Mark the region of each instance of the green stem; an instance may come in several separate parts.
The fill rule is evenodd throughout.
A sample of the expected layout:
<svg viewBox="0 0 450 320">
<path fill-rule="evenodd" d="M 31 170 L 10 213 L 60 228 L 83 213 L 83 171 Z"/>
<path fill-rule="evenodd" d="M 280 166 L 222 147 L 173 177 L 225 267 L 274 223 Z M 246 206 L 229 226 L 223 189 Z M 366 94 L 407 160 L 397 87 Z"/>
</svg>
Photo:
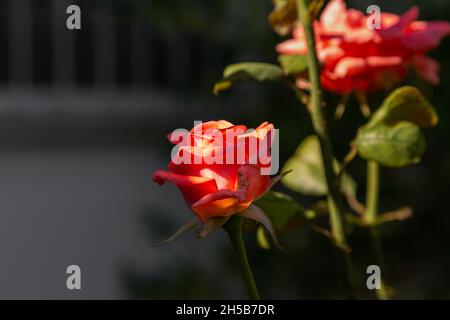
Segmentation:
<svg viewBox="0 0 450 320">
<path fill-rule="evenodd" d="M 366 207 L 365 218 L 368 223 L 374 225 L 376 222 L 378 212 L 379 190 L 379 166 L 377 162 L 369 160 L 367 163 L 367 177 L 366 200 Z"/>
<path fill-rule="evenodd" d="M 379 166 L 377 162 L 369 160 L 367 163 L 367 177 L 366 200 L 366 211 L 364 215 L 365 220 L 370 226 L 369 232 L 375 257 L 376 264 L 380 267 L 381 271 L 385 271 L 384 255 L 382 249 L 382 245 L 377 224 L 376 226 L 377 221 L 379 197 Z M 381 281 L 381 288 L 375 291 L 378 299 L 385 300 L 389 298 L 385 282 L 382 276 Z"/>
<path fill-rule="evenodd" d="M 227 232 L 229 236 L 234 250 L 241 270 L 242 276 L 246 286 L 248 293 L 250 299 L 255 300 L 260 300 L 260 296 L 254 280 L 253 274 L 249 264 L 246 251 L 243 240 L 242 229 L 243 217 L 233 216 L 229 220 L 224 226 L 224 228 Z"/>
<path fill-rule="evenodd" d="M 342 262 L 345 268 L 345 272 L 346 286 L 348 289 L 348 298 L 352 299 L 356 298 L 356 286 L 354 282 L 353 267 L 352 259 L 350 254 L 345 236 L 344 227 L 339 212 L 338 208 L 335 203 L 331 196 L 327 196 L 327 201 L 330 214 L 331 230 L 333 237 L 334 241 L 336 241 Z"/>
<path fill-rule="evenodd" d="M 344 211 L 344 208 L 338 185 L 336 183 L 336 175 L 333 169 L 333 153 L 327 127 L 326 118 L 322 106 L 322 98 L 320 85 L 319 68 L 319 63 L 316 52 L 316 48 L 312 18 L 309 13 L 306 0 L 296 0 L 297 4 L 298 16 L 303 26 L 306 40 L 309 66 L 308 67 L 308 72 L 310 84 L 310 92 L 311 96 L 310 103 L 310 112 L 313 126 L 320 143 L 326 181 L 328 188 L 328 204 L 330 211 L 331 228 L 333 237 L 339 248 L 348 247 L 344 231 L 342 215 Z M 355 289 L 351 257 L 349 252 L 341 250 L 344 260 L 346 269 L 347 281 L 350 285 L 352 294 L 351 297 L 354 297 Z"/>
</svg>

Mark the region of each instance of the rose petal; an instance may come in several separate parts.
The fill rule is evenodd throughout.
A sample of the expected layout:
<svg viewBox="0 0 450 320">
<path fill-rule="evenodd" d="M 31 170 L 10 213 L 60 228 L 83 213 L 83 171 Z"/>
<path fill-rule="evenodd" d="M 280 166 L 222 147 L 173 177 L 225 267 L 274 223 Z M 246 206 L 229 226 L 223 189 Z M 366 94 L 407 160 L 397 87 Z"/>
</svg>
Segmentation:
<svg viewBox="0 0 450 320">
<path fill-rule="evenodd" d="M 175 184 L 179 186 L 191 186 L 201 184 L 207 182 L 212 179 L 196 176 L 189 176 L 176 174 L 168 172 L 161 170 L 156 170 L 153 175 L 153 181 L 161 185 L 167 181 Z"/>
<path fill-rule="evenodd" d="M 226 198 L 214 201 L 198 207 L 192 208 L 193 211 L 199 218 L 203 223 L 209 218 L 214 217 L 224 217 L 229 216 L 242 211 L 246 209 L 251 203 L 239 203 L 236 198 Z"/>
<path fill-rule="evenodd" d="M 272 138 L 274 127 L 273 125 L 267 122 L 264 122 L 254 130 L 241 135 L 237 139 L 237 149 L 240 153 L 245 152 L 248 162 L 246 163 L 261 166 L 270 166 L 270 151 L 272 144 Z"/>
<path fill-rule="evenodd" d="M 208 129 L 225 129 L 233 126 L 233 124 L 225 120 L 221 120 L 217 121 L 213 121 L 203 122 L 193 127 L 193 130 L 192 128 L 191 133 L 194 132 L 202 132 Z"/>
<path fill-rule="evenodd" d="M 339 61 L 335 67 L 334 72 L 335 75 L 341 78 L 346 78 L 344 77 L 354 75 L 360 73 L 361 73 L 366 70 L 366 63 L 365 59 L 361 58 L 351 57 L 345 57 Z"/>
<path fill-rule="evenodd" d="M 161 185 L 162 184 L 167 181 L 176 184 L 179 188 L 185 200 L 188 204 L 190 206 L 206 195 L 217 191 L 217 185 L 215 180 L 202 177 L 192 176 L 185 176 L 163 171 L 158 169 L 153 176 L 153 181 Z"/>
<path fill-rule="evenodd" d="M 399 16 L 395 14 L 382 12 L 380 17 L 381 23 L 381 29 L 387 29 L 399 22 Z"/>
<path fill-rule="evenodd" d="M 238 201 L 242 201 L 245 200 L 245 192 L 241 191 L 235 191 L 223 189 L 224 190 L 219 190 L 213 193 L 208 194 L 203 197 L 193 204 L 192 207 L 194 209 L 198 207 L 203 206 L 210 203 L 218 200 L 222 200 L 228 198 L 234 198 L 238 200 Z"/>
<path fill-rule="evenodd" d="M 302 41 L 301 39 L 295 38 L 293 39 L 287 40 L 281 43 L 276 46 L 276 51 L 280 54 L 289 55 L 293 55 L 297 54 L 299 55 L 303 55 L 307 53 L 306 41 Z"/>
<path fill-rule="evenodd" d="M 349 32 L 344 34 L 344 37 L 345 41 L 352 43 L 361 44 L 366 43 L 374 39 L 376 35 L 375 29 L 370 29 L 366 27 L 368 26 L 366 26 L 359 28 L 350 30 Z"/>
<path fill-rule="evenodd" d="M 266 175 L 261 175 L 260 168 L 256 166 L 252 165 L 246 165 L 239 168 L 238 173 L 238 191 L 245 191 L 245 201 L 251 202 L 265 192 L 270 184 L 270 177 Z"/>
<path fill-rule="evenodd" d="M 368 66 L 376 68 L 380 68 L 400 65 L 402 62 L 402 58 L 398 56 L 391 56 L 387 57 L 379 56 L 371 56 L 366 59 L 366 61 Z"/>
<path fill-rule="evenodd" d="M 342 0 L 331 0 L 327 5 L 323 11 L 322 16 L 321 14 L 320 20 L 322 27 L 326 30 L 333 30 L 334 32 L 338 31 L 345 31 L 346 27 L 347 14 L 346 9 L 346 3 Z"/>
<path fill-rule="evenodd" d="M 320 61 L 324 61 L 328 64 L 332 64 L 339 60 L 341 58 L 345 56 L 345 51 L 337 45 L 331 45 L 331 41 L 329 41 L 326 46 L 325 46 L 321 49 L 318 52 L 318 56 Z"/>
<path fill-rule="evenodd" d="M 385 39 L 399 37 L 403 34 L 402 33 L 408 26 L 411 23 L 416 19 L 417 19 L 419 13 L 419 9 L 417 6 L 413 6 L 413 7 L 399 17 L 398 21 L 392 25 L 384 29 L 379 30 L 379 34 Z"/>
<path fill-rule="evenodd" d="M 422 78 L 430 82 L 435 85 L 439 83 L 439 77 L 438 73 L 440 68 L 439 63 L 435 60 L 429 57 L 425 56 L 421 55 L 423 56 L 415 56 L 413 60 L 414 65 L 417 72 Z"/>
<path fill-rule="evenodd" d="M 355 87 L 355 86 L 351 78 L 341 78 L 332 72 L 328 71 L 329 70 L 324 70 L 321 74 L 321 82 L 324 88 L 330 91 L 343 94 L 347 94 L 353 91 Z"/>
<path fill-rule="evenodd" d="M 438 46 L 442 39 L 450 34 L 450 23 L 445 21 L 437 21 L 427 22 L 420 21 L 416 22 L 413 22 L 409 27 L 406 34 L 402 40 L 403 44 L 408 48 L 412 50 L 419 50 L 424 52 L 432 49 Z"/>
</svg>

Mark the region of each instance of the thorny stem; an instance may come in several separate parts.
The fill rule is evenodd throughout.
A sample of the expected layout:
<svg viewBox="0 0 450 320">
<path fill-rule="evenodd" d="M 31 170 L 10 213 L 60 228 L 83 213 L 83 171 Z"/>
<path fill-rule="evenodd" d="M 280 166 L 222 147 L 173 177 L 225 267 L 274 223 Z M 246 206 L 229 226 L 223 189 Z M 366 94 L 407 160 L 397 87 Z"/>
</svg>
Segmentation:
<svg viewBox="0 0 450 320">
<path fill-rule="evenodd" d="M 348 247 L 343 224 L 343 218 L 344 206 L 339 191 L 339 187 L 337 183 L 336 175 L 333 170 L 333 152 L 323 109 L 322 102 L 322 95 L 320 87 L 319 66 L 319 62 L 317 58 L 313 24 L 308 8 L 306 0 L 297 0 L 297 9 L 305 34 L 306 43 L 308 50 L 308 74 L 311 87 L 310 89 L 311 97 L 310 104 L 311 118 L 314 129 L 319 139 L 328 190 L 328 205 L 330 212 L 331 230 L 334 240 L 339 248 Z M 340 250 L 345 265 L 347 282 L 349 289 L 349 297 L 354 298 L 356 294 L 353 278 L 353 269 L 351 256 L 349 251 Z"/>
<path fill-rule="evenodd" d="M 333 153 L 322 105 L 319 71 L 319 64 L 316 52 L 316 48 L 312 18 L 309 13 L 306 0 L 296 0 L 297 4 L 298 16 L 303 26 L 308 50 L 307 51 L 309 63 L 308 72 L 310 84 L 310 92 L 311 96 L 310 103 L 310 113 L 312 122 L 315 132 L 318 137 L 320 144 L 323 161 L 326 180 L 328 188 L 328 204 L 330 212 L 331 228 L 333 237 L 339 247 L 348 247 L 343 225 L 343 216 L 344 208 L 338 185 L 336 183 L 336 175 L 333 170 Z M 356 292 L 354 284 L 352 261 L 350 253 L 342 250 L 340 250 L 342 256 L 345 264 L 347 280 L 349 287 L 349 296 L 354 299 Z"/>
</svg>

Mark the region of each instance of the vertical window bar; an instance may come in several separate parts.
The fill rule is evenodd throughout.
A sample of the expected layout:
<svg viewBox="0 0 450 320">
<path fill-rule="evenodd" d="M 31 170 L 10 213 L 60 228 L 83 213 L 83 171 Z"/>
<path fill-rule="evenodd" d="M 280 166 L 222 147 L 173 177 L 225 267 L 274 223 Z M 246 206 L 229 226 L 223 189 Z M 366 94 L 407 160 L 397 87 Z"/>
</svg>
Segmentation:
<svg viewBox="0 0 450 320">
<path fill-rule="evenodd" d="M 53 51 L 53 84 L 56 86 L 71 86 L 75 84 L 76 80 L 75 37 L 77 31 L 67 29 L 66 25 L 66 21 L 69 16 L 66 12 L 67 8 L 72 4 L 78 5 L 77 1 L 71 0 L 51 0 L 52 45 Z M 83 15 L 81 15 L 81 20 L 83 23 Z"/>
<path fill-rule="evenodd" d="M 10 80 L 11 84 L 32 85 L 33 55 L 33 38 L 32 25 L 33 21 L 32 0 L 9 0 L 9 12 L 8 16 L 9 28 L 9 42 Z"/>
<path fill-rule="evenodd" d="M 92 20 L 93 28 L 94 61 L 94 84 L 101 86 L 114 86 L 116 83 L 116 46 L 115 19 L 114 14 L 107 5 L 104 6 L 100 3 L 94 7 L 95 12 Z"/>
</svg>

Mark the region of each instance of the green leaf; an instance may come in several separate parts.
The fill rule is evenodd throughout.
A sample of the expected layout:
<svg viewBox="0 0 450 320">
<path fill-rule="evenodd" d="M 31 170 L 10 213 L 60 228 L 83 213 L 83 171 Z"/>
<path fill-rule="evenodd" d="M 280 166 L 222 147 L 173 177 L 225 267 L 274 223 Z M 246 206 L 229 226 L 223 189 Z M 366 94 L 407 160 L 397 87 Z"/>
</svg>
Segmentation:
<svg viewBox="0 0 450 320">
<path fill-rule="evenodd" d="M 278 58 L 279 61 L 285 74 L 292 75 L 294 75 L 302 72 L 306 70 L 308 66 L 308 60 L 307 56 L 301 55 L 280 55 Z"/>
<path fill-rule="evenodd" d="M 260 208 L 268 215 L 271 220 L 273 225 L 276 230 L 281 230 L 285 229 L 288 224 L 295 219 L 303 218 L 305 213 L 303 207 L 301 206 L 293 199 L 290 196 L 283 193 L 272 191 L 268 191 L 263 197 L 255 201 L 254 204 Z"/>
<path fill-rule="evenodd" d="M 213 91 L 214 95 L 218 95 L 220 92 L 228 90 L 232 86 L 232 82 L 228 80 L 222 80 L 218 82 L 214 85 L 214 87 Z"/>
<path fill-rule="evenodd" d="M 413 164 L 418 163 L 426 148 L 425 140 L 419 128 L 435 126 L 438 121 L 438 117 L 434 109 L 423 96 L 418 89 L 408 86 L 404 86 L 394 91 L 386 98 L 381 106 L 373 115 L 369 122 L 358 130 L 355 145 L 358 150 L 359 155 L 363 158 L 376 161 L 380 164 L 389 167 L 401 167 Z"/>
<path fill-rule="evenodd" d="M 317 136 L 313 135 L 306 138 L 299 146 L 292 157 L 288 159 L 282 170 L 283 171 L 293 170 L 290 174 L 286 175 L 282 180 L 283 185 L 294 191 L 308 195 L 319 196 L 326 195 L 328 191 L 319 142 Z M 344 173 L 341 180 L 341 190 L 346 193 L 354 196 L 356 193 L 356 183 L 349 174 Z M 339 164 L 335 159 L 334 166 L 335 173 L 337 173 L 339 168 Z"/>
<path fill-rule="evenodd" d="M 264 63 L 250 62 L 243 63 L 233 64 L 226 67 L 223 73 L 223 79 L 216 83 L 213 90 L 215 95 L 217 95 L 221 92 L 229 89 L 233 84 L 241 82 L 255 81 L 260 82 L 274 82 L 280 80 L 283 76 L 283 71 L 279 66 L 271 64 Z"/>
<path fill-rule="evenodd" d="M 257 238 L 256 236 L 257 242 L 260 248 L 268 250 L 271 246 L 270 245 L 269 239 L 268 241 L 264 228 L 262 226 L 258 226 L 257 231 Z"/>
<path fill-rule="evenodd" d="M 380 124 L 394 125 L 401 121 L 409 121 L 420 127 L 434 127 L 438 122 L 438 117 L 434 109 L 428 101 L 423 96 L 418 89 L 410 86 L 405 86 L 393 91 L 384 101 L 380 108 L 376 111 L 367 125 L 369 127 L 373 127 Z"/>
<path fill-rule="evenodd" d="M 365 159 L 377 161 L 380 164 L 389 167 L 401 167 L 412 164 L 418 163 L 426 147 L 425 140 L 418 126 L 411 122 L 403 121 L 391 126 L 383 124 L 379 124 L 373 127 L 363 127 L 359 129 L 355 143 L 360 156 Z"/>
</svg>

